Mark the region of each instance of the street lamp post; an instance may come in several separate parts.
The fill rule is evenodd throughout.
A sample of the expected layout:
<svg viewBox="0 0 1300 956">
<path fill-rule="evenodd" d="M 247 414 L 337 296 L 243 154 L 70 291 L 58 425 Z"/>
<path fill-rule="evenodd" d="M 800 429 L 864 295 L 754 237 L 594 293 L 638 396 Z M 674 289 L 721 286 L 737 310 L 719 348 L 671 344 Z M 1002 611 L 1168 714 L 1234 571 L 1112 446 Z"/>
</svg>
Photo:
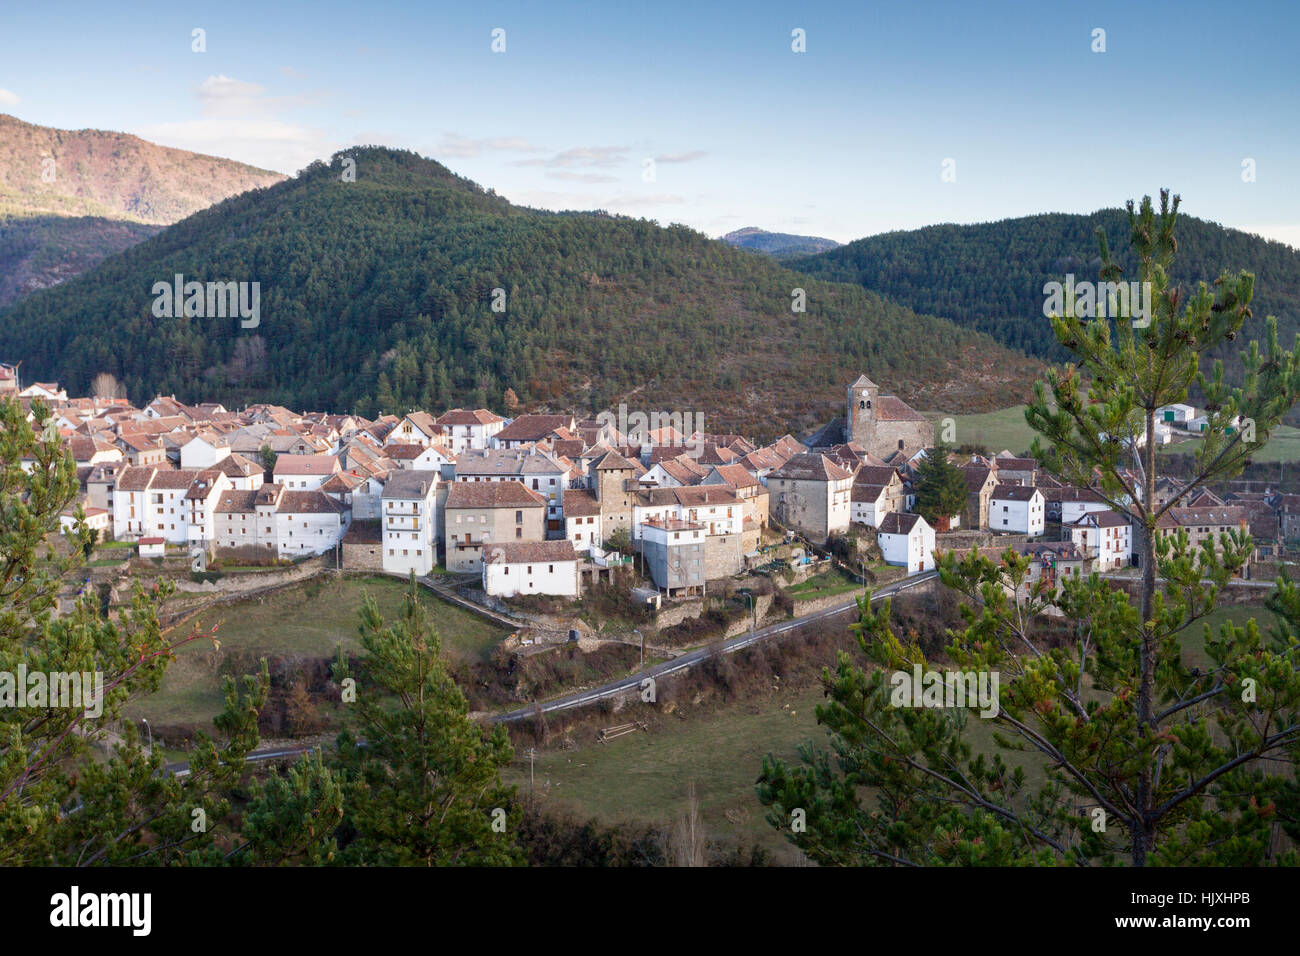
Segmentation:
<svg viewBox="0 0 1300 956">
<path fill-rule="evenodd" d="M 754 601 L 752 595 L 748 590 L 740 593 L 742 593 L 748 601 L 751 619 L 751 635 L 753 634 L 756 628 L 756 617 Z"/>
<path fill-rule="evenodd" d="M 638 635 L 640 639 L 641 656 L 640 665 L 641 669 L 644 669 L 645 651 L 645 639 L 643 634 L 638 629 L 634 629 L 633 633 Z"/>
</svg>

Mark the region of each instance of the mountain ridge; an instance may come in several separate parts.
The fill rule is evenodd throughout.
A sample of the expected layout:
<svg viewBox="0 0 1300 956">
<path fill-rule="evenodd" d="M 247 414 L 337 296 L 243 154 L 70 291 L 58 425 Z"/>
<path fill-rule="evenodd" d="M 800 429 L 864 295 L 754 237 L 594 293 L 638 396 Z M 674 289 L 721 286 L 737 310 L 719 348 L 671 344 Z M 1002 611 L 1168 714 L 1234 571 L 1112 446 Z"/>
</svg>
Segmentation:
<svg viewBox="0 0 1300 956">
<path fill-rule="evenodd" d="M 9 114 L 0 113 L 0 307 L 30 292 L 60 283 L 170 224 L 235 193 L 271 185 L 284 179 L 284 175 L 227 159 L 161 146 L 131 134 L 95 129 L 65 130 L 28 123 Z"/>
<path fill-rule="evenodd" d="M 975 410 L 1024 397 L 1036 364 L 939 319 L 914 313 L 857 287 L 816 282 L 685 228 L 599 213 L 549 212 L 520 207 L 414 152 L 357 146 L 308 167 L 291 180 L 223 200 L 100 264 L 91 273 L 0 311 L 0 355 L 24 358 L 24 369 L 81 387 L 101 370 L 117 375 L 133 397 L 154 392 L 373 412 L 497 403 L 508 386 L 527 407 L 606 408 L 625 400 L 665 409 L 693 407 L 717 424 L 769 434 L 817 424 L 842 410 L 845 385 L 864 370 L 918 407 Z M 263 316 L 259 329 L 242 334 L 234 322 L 154 318 L 148 290 L 178 273 L 200 281 L 259 281 Z M 804 286 L 807 311 L 792 311 L 792 293 Z M 344 156 L 355 162 L 355 182 L 344 181 Z M 498 289 L 504 294 L 504 313 L 493 312 Z"/>
<path fill-rule="evenodd" d="M 948 318 L 963 327 L 985 332 L 1004 345 L 1050 362 L 1069 359 L 1057 341 L 1043 312 L 1044 284 L 1072 273 L 1078 279 L 1097 280 L 1100 260 L 1095 230 L 1103 227 L 1112 254 L 1130 277 L 1137 273 L 1130 251 L 1128 216 L 1124 209 L 1110 208 L 1087 214 L 1047 213 L 972 224 L 937 224 L 914 230 L 896 230 L 859 239 L 834 250 L 787 261 L 789 267 L 819 279 L 859 284 L 912 309 Z M 1179 242 L 1172 278 L 1187 287 L 1198 281 L 1213 282 L 1224 270 L 1253 272 L 1256 277 L 1253 315 L 1244 328 L 1243 339 L 1262 339 L 1264 316 L 1277 315 L 1284 343 L 1300 330 L 1300 252 L 1282 243 L 1180 212 L 1176 235 Z"/>
</svg>

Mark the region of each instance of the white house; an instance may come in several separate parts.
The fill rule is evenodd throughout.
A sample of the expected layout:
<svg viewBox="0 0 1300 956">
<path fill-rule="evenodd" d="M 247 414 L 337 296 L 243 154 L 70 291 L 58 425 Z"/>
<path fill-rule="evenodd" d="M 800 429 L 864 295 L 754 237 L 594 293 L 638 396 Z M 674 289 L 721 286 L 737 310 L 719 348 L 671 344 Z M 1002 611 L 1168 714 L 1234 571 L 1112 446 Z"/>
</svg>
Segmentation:
<svg viewBox="0 0 1300 956">
<path fill-rule="evenodd" d="M 532 594 L 544 594 L 576 598 L 578 591 L 578 556 L 569 540 L 534 542 L 502 542 L 485 546 L 482 573 L 483 588 L 488 595 L 504 597 Z"/>
<path fill-rule="evenodd" d="M 186 492 L 183 500 L 187 525 L 187 544 L 201 546 L 206 550 L 215 546 L 216 535 L 215 509 L 221 494 L 232 487 L 229 478 L 221 471 L 214 468 L 198 472 Z"/>
<path fill-rule="evenodd" d="M 428 445 L 439 437 L 440 430 L 436 424 L 434 418 L 426 412 L 416 411 L 408 414 L 390 431 L 385 439 L 386 444 L 402 443 Z"/>
<path fill-rule="evenodd" d="M 186 544 L 190 539 L 189 525 L 196 510 L 188 496 L 192 485 L 200 479 L 208 485 L 229 488 L 229 479 L 217 470 L 170 469 L 153 466 L 127 467 L 118 474 L 113 495 L 113 535 L 119 540 L 158 535 L 173 544 Z M 204 500 L 214 500 L 205 495 Z"/>
<path fill-rule="evenodd" d="M 399 470 L 390 475 L 382 493 L 381 527 L 383 551 L 383 570 L 405 574 L 427 575 L 437 563 L 438 523 L 436 505 L 439 472 L 431 470 Z"/>
<path fill-rule="evenodd" d="M 430 470 L 441 471 L 444 467 L 455 463 L 456 458 L 439 440 L 426 445 L 398 443 L 390 444 L 383 448 L 383 454 L 401 468 L 407 470 Z"/>
<path fill-rule="evenodd" d="M 444 444 L 449 447 L 453 454 L 458 455 L 468 449 L 483 449 L 489 447 L 490 439 L 499 433 L 505 426 L 505 419 L 485 409 L 468 410 L 464 409 L 453 409 L 438 417 L 434 422 Z"/>
<path fill-rule="evenodd" d="M 1186 404 L 1176 403 L 1158 408 L 1156 412 L 1157 421 L 1162 422 L 1186 429 L 1196 416 L 1196 409 L 1192 406 Z"/>
<path fill-rule="evenodd" d="M 278 484 L 269 484 L 250 491 L 227 490 L 222 493 L 213 509 L 216 544 L 222 548 L 254 547 L 282 558 L 308 556 L 330 550 L 341 540 L 351 521 L 346 506 L 320 491 L 290 491 Z"/>
<path fill-rule="evenodd" d="M 1190 420 L 1187 427 L 1189 431 L 1195 434 L 1203 433 L 1208 431 L 1210 423 L 1210 416 L 1206 415 L 1201 415 Z M 1232 435 L 1238 427 L 1240 427 L 1241 420 L 1240 416 L 1236 416 L 1225 424 L 1225 434 Z"/>
<path fill-rule="evenodd" d="M 19 397 L 30 398 L 37 398 L 47 401 L 68 401 L 67 391 L 59 387 L 58 383 L 37 383 L 30 385 L 19 392 Z"/>
<path fill-rule="evenodd" d="M 182 468 L 211 468 L 232 453 L 229 443 L 212 435 L 198 434 L 180 446 L 180 464 Z"/>
<path fill-rule="evenodd" d="M 586 489 L 566 489 L 563 493 L 563 509 L 566 537 L 577 552 L 585 552 L 602 545 L 604 540 L 600 505 L 591 491 Z"/>
<path fill-rule="evenodd" d="M 882 518 L 878 529 L 878 543 L 886 564 L 905 567 L 910 575 L 934 569 L 935 533 L 922 516 L 912 513 L 890 512 Z"/>
<path fill-rule="evenodd" d="M 163 538 L 155 536 L 147 536 L 139 539 L 137 543 L 139 556 L 142 557 L 164 557 L 166 552 L 166 543 Z"/>
<path fill-rule="evenodd" d="M 102 541 L 108 539 L 112 526 L 112 515 L 110 511 L 104 508 L 84 505 L 83 510 L 87 527 L 92 531 L 99 532 L 98 540 Z M 60 530 L 64 535 L 72 533 L 76 523 L 75 508 L 69 508 L 61 512 L 60 519 Z"/>
<path fill-rule="evenodd" d="M 885 515 L 893 512 L 889 505 L 889 491 L 887 486 L 879 484 L 860 484 L 856 483 L 852 486 L 851 499 L 851 523 L 877 528 Z"/>
<path fill-rule="evenodd" d="M 1092 491 L 1087 489 L 1075 490 L 1071 489 L 1068 493 L 1062 494 L 1060 522 L 1064 525 L 1071 525 L 1075 523 L 1086 514 L 1112 511 L 1111 506 Z"/>
<path fill-rule="evenodd" d="M 1031 537 L 1043 535 L 1045 528 L 1045 500 L 1040 490 L 1034 486 L 1003 484 L 998 484 L 993 490 L 990 501 L 989 518 L 989 530 L 1025 534 Z"/>
<path fill-rule="evenodd" d="M 1074 522 L 1063 525 L 1063 529 L 1068 528 L 1071 540 L 1084 556 L 1093 558 L 1095 571 L 1102 572 L 1130 566 L 1132 557 L 1132 528 L 1128 518 L 1112 510 L 1084 514 Z"/>
</svg>

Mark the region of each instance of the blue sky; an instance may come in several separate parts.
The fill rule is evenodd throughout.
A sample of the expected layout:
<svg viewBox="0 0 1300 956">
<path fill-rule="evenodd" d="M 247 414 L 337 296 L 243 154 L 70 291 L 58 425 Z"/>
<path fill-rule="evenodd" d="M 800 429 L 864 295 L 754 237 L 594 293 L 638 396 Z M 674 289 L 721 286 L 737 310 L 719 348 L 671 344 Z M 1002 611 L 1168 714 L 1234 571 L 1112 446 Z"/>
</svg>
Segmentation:
<svg viewBox="0 0 1300 956">
<path fill-rule="evenodd" d="M 0 110 L 44 126 L 124 130 L 165 145 L 221 155 L 289 173 L 350 144 L 379 143 L 415 149 L 519 203 L 550 208 L 597 208 L 692 226 L 714 236 L 747 225 L 841 239 L 941 222 L 975 222 L 1045 211 L 1087 212 L 1169 186 L 1183 195 L 1185 212 L 1300 245 L 1300 70 L 1296 66 L 1300 3 L 1271 3 L 775 3 L 430 3 L 126 2 L 6 4 L 0 12 Z M 206 30 L 206 52 L 192 52 L 191 30 Z M 805 30 L 806 53 L 791 51 L 793 29 Z M 505 52 L 491 51 L 493 29 L 505 30 Z M 1105 53 L 1092 52 L 1095 28 L 1105 29 Z M 1255 182 L 1242 182 L 1242 163 L 1254 159 Z M 954 182 L 942 181 L 944 160 L 953 160 Z M 654 159 L 653 181 L 642 171 Z"/>
</svg>

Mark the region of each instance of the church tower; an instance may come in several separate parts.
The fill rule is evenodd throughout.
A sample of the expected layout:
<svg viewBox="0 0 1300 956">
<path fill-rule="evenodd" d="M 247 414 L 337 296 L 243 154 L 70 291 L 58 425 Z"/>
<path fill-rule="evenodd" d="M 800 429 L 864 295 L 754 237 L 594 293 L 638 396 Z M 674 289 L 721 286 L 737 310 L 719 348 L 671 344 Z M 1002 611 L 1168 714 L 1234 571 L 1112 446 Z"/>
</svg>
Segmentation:
<svg viewBox="0 0 1300 956">
<path fill-rule="evenodd" d="M 854 441 L 869 450 L 874 449 L 877 417 L 878 386 L 869 380 L 864 374 L 848 387 L 845 441 Z"/>
</svg>

